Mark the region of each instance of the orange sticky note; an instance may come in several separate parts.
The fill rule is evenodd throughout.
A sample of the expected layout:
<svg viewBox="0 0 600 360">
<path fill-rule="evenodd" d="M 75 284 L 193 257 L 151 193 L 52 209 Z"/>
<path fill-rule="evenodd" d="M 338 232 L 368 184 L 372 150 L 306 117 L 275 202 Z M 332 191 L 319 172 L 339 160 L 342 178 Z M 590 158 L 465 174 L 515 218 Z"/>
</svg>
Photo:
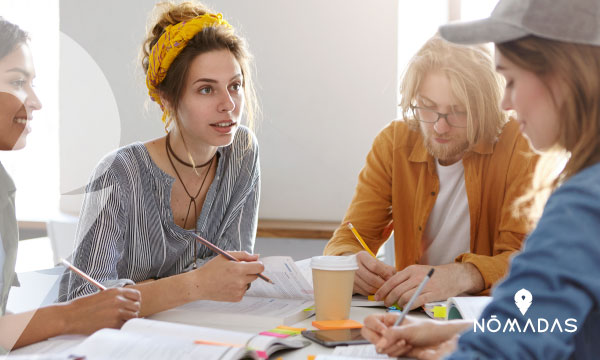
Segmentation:
<svg viewBox="0 0 600 360">
<path fill-rule="evenodd" d="M 349 329 L 362 328 L 363 326 L 362 324 L 354 320 L 330 320 L 328 321 L 313 321 L 312 324 L 315 327 L 322 330 L 345 329 Z"/>
<path fill-rule="evenodd" d="M 317 355 L 307 355 L 307 360 L 315 360 L 316 356 Z"/>
</svg>

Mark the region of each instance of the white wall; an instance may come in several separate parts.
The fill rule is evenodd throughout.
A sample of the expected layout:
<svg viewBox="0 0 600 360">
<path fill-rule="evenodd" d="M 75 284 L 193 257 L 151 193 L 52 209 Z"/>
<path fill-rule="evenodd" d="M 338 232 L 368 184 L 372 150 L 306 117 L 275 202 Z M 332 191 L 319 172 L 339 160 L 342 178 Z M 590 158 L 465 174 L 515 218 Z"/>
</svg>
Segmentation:
<svg viewBox="0 0 600 360">
<path fill-rule="evenodd" d="M 257 133 L 260 144 L 262 171 L 261 218 L 339 221 L 352 196 L 357 176 L 374 137 L 382 127 L 396 116 L 399 56 L 406 60 L 446 17 L 446 0 L 431 0 L 416 2 L 381 0 L 366 1 L 350 0 L 310 0 L 286 1 L 264 0 L 211 0 L 208 5 L 220 12 L 247 38 L 256 61 L 256 80 L 263 113 L 263 120 Z M 147 95 L 141 71 L 135 59 L 145 32 L 145 20 L 155 1 L 147 0 L 109 0 L 97 1 L 61 0 L 61 77 L 60 94 L 61 124 L 61 190 L 65 192 L 84 186 L 92 169 L 103 154 L 118 146 L 164 135 L 156 105 L 151 102 L 146 112 Z M 63 196 L 61 202 L 62 211 L 78 213 L 81 196 Z M 408 53 L 401 51 L 406 46 Z"/>
</svg>

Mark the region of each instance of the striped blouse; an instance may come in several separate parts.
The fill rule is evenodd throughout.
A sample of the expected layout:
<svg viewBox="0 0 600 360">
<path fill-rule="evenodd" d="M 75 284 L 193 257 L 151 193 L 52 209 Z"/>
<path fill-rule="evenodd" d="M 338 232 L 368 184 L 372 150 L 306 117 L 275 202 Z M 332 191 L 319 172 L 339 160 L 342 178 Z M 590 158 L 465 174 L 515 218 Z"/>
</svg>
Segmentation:
<svg viewBox="0 0 600 360">
<path fill-rule="evenodd" d="M 114 151 L 99 162 L 87 187 L 77 232 L 77 245 L 73 255 L 74 265 L 108 287 L 125 285 L 153 278 L 163 278 L 190 270 L 194 259 L 194 244 L 193 231 L 183 229 L 174 223 L 170 202 L 172 186 L 175 179 L 161 170 L 152 160 L 145 146 L 140 141 Z M 224 250 L 235 251 L 242 250 L 252 253 L 255 241 L 260 185 L 258 146 L 255 136 L 246 127 L 240 126 L 231 145 L 218 148 L 219 159 L 215 177 L 209 188 L 197 222 L 198 234 Z M 95 288 L 74 274 L 65 271 L 61 283 L 59 301 L 64 301 L 95 292 Z M 215 255 L 211 250 L 199 244 L 197 265 L 200 266 Z"/>
</svg>

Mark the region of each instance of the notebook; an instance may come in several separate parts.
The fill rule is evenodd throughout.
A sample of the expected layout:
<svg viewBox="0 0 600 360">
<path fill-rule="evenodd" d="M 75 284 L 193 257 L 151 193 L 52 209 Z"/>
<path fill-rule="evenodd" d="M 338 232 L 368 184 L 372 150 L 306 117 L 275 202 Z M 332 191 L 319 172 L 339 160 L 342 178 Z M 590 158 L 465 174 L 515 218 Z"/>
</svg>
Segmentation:
<svg viewBox="0 0 600 360">
<path fill-rule="evenodd" d="M 230 360 L 246 358 L 259 359 L 266 359 L 276 351 L 284 349 L 295 349 L 308 346 L 311 342 L 298 337 L 292 337 L 284 339 L 273 337 L 233 331 L 215 329 L 143 319 L 131 319 L 120 330 L 104 329 L 98 331 L 70 351 L 72 356 L 85 356 L 86 360 L 127 359 L 131 358 L 148 360 L 161 359 L 181 359 Z M 195 341 L 204 342 L 198 345 Z"/>
<path fill-rule="evenodd" d="M 265 267 L 263 274 L 269 277 L 275 284 L 271 284 L 259 279 L 253 282 L 250 289 L 241 301 L 236 303 L 203 300 L 188 303 L 178 307 L 152 315 L 151 319 L 176 322 L 188 324 L 221 328 L 227 328 L 234 324 L 238 329 L 254 332 L 273 328 L 282 325 L 291 325 L 307 318 L 314 314 L 314 301 L 312 285 L 308 283 L 290 256 L 274 256 L 261 259 Z"/>
<path fill-rule="evenodd" d="M 469 296 L 465 297 L 452 297 L 444 302 L 438 302 L 426 303 L 423 307 L 427 315 L 434 319 L 445 320 L 462 319 L 477 320 L 483 311 L 484 308 L 490 303 L 492 298 L 488 296 Z"/>
</svg>

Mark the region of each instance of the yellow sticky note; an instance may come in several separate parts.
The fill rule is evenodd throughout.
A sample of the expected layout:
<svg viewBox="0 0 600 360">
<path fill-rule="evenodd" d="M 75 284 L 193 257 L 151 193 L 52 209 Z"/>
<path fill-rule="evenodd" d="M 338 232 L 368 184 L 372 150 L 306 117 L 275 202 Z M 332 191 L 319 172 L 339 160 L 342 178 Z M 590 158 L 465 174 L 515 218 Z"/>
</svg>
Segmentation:
<svg viewBox="0 0 600 360">
<path fill-rule="evenodd" d="M 434 306 L 433 309 L 434 318 L 446 318 L 446 306 Z"/>
<path fill-rule="evenodd" d="M 368 295 L 368 300 L 371 301 L 376 301 L 375 298 L 375 296 L 373 295 Z"/>
</svg>

